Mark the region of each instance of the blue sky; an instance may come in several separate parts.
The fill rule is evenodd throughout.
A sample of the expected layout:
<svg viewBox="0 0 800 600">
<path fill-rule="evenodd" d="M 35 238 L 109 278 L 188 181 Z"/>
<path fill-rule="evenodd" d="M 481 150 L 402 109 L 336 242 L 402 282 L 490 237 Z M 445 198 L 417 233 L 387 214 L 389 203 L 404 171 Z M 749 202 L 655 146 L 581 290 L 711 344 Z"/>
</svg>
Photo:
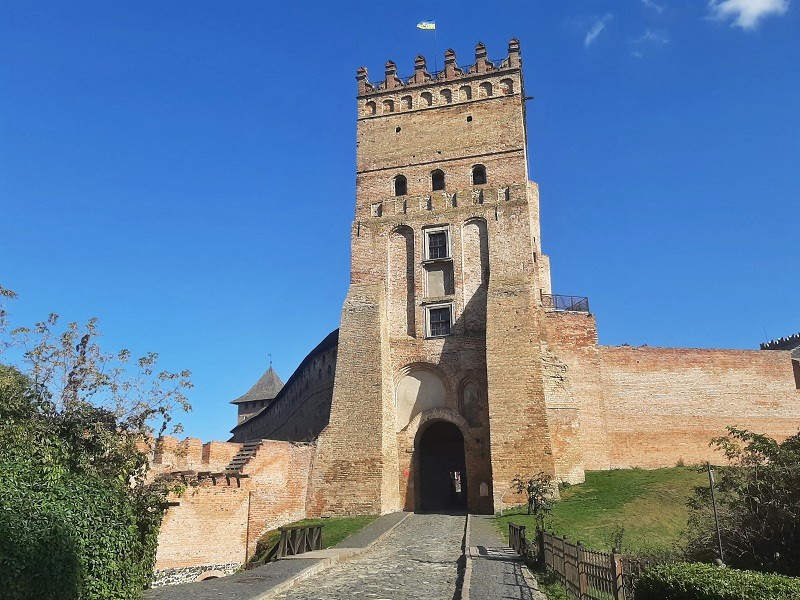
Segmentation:
<svg viewBox="0 0 800 600">
<path fill-rule="evenodd" d="M 395 59 L 401 74 L 411 74 L 416 53 L 434 57 L 433 33 L 414 28 L 419 20 L 436 19 L 439 66 L 445 49 L 452 46 L 462 66 L 471 63 L 475 42 L 484 41 L 493 60 L 504 58 L 509 37 L 521 39 L 526 83 L 531 177 L 541 185 L 542 243 L 552 262 L 554 292 L 589 296 L 603 344 L 754 348 L 762 341 L 799 331 L 800 265 L 800 13 L 796 3 L 779 0 L 728 0 L 710 3 L 669 0 L 586 1 L 269 3 L 252 1 L 36 2 L 1 0 L 0 19 L 0 283 L 21 295 L 10 307 L 16 324 L 29 324 L 54 311 L 73 321 L 99 316 L 107 347 L 160 352 L 163 367 L 193 371 L 192 413 L 184 418 L 187 435 L 225 440 L 236 416 L 228 401 L 245 392 L 272 361 L 284 381 L 310 349 L 337 325 L 349 278 L 349 226 L 354 212 L 355 68 L 365 64 L 373 81 L 380 80 L 386 59 Z"/>
</svg>

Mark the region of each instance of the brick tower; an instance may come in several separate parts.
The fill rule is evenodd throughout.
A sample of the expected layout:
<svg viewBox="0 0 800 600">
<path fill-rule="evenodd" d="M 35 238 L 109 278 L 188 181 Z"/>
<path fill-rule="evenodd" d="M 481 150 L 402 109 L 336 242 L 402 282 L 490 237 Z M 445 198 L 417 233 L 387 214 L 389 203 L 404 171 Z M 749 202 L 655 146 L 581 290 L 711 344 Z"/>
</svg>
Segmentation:
<svg viewBox="0 0 800 600">
<path fill-rule="evenodd" d="M 383 513 L 395 510 L 466 508 L 473 512 L 491 512 L 499 507 L 514 475 L 555 471 L 548 428 L 541 371 L 541 294 L 550 294 L 549 262 L 540 250 L 538 186 L 528 181 L 524 93 L 519 43 L 512 38 L 505 61 L 492 63 L 483 44 L 477 44 L 473 66 L 459 69 L 454 51 L 447 50 L 442 72 L 428 73 L 424 57 L 416 57 L 413 77 L 400 79 L 394 62 L 387 62 L 384 82 L 371 84 L 365 67 L 357 70 L 358 96 L 356 208 L 352 231 L 351 285 L 343 308 L 330 423 L 320 437 L 313 472 L 311 514 Z"/>
</svg>

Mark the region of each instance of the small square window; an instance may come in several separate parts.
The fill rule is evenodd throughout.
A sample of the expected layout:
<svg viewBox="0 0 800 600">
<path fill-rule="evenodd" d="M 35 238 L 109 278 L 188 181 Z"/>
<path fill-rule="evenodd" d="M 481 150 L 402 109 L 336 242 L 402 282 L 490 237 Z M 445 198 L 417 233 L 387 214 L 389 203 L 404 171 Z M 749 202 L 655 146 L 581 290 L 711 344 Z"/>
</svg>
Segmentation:
<svg viewBox="0 0 800 600">
<path fill-rule="evenodd" d="M 451 334 L 452 318 L 452 314 L 451 305 L 438 306 L 433 306 L 428 308 L 428 322 L 429 336 L 434 337 L 445 336 Z"/>
</svg>

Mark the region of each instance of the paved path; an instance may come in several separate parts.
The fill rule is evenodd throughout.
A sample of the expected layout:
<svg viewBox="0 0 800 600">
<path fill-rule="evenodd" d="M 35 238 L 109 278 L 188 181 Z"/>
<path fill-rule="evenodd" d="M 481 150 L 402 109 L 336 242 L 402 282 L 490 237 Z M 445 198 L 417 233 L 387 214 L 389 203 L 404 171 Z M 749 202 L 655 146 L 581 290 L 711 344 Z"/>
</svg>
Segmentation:
<svg viewBox="0 0 800 600">
<path fill-rule="evenodd" d="M 470 534 L 469 538 L 470 552 L 469 598 L 473 600 L 488 599 L 519 600 L 547 600 L 545 595 L 539 591 L 536 581 L 518 555 L 507 546 L 491 516 L 471 515 L 470 520 Z"/>
<path fill-rule="evenodd" d="M 290 588 L 297 581 L 324 571 L 331 564 L 365 551 L 377 541 L 388 535 L 410 514 L 399 512 L 382 516 L 336 546 L 341 548 L 335 557 L 317 556 L 313 553 L 304 554 L 293 560 L 281 560 L 250 570 L 217 579 L 211 579 L 200 582 L 166 586 L 144 591 L 144 600 L 260 600 L 273 597 L 282 590 Z"/>
<path fill-rule="evenodd" d="M 346 563 L 336 565 L 315 576 L 296 584 L 293 588 L 277 597 L 283 600 L 351 599 L 402 600 L 448 600 L 460 597 L 460 570 L 465 520 L 465 516 L 412 514 L 401 523 L 391 534 L 364 553 Z"/>
</svg>

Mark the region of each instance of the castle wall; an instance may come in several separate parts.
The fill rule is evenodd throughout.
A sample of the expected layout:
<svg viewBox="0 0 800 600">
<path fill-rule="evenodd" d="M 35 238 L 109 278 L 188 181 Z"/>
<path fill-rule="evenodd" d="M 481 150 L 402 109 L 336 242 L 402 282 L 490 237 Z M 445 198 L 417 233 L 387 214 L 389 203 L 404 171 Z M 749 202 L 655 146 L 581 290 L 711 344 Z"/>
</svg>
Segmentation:
<svg viewBox="0 0 800 600">
<path fill-rule="evenodd" d="M 160 441 L 150 465 L 151 475 L 181 471 L 200 471 L 222 472 L 242 445 L 238 443 L 213 441 L 204 444 L 197 438 L 187 438 L 181 441 L 172 436 L 164 436 Z"/>
<path fill-rule="evenodd" d="M 239 442 L 261 439 L 296 441 L 309 441 L 315 439 L 328 423 L 332 398 L 337 358 L 338 330 L 328 335 L 301 363 L 275 398 L 262 410 L 234 428 L 232 440 Z"/>
<path fill-rule="evenodd" d="M 535 185 L 528 185 L 526 202 L 517 205 L 512 202 L 499 208 L 490 238 L 490 273 L 486 314 L 486 353 L 490 426 L 490 445 L 494 503 L 494 510 L 501 509 L 515 476 L 529 477 L 541 471 L 551 476 L 556 475 L 542 374 L 541 353 L 541 311 L 538 305 L 539 287 L 537 279 L 538 270 L 534 260 L 535 242 L 533 237 L 538 228 L 538 196 Z"/>
<path fill-rule="evenodd" d="M 218 477 L 216 485 L 208 478 L 196 486 L 189 485 L 181 494 L 171 494 L 169 500 L 179 504 L 168 508 L 161 526 L 156 561 L 155 584 L 172 583 L 193 580 L 203 573 L 212 570 L 233 571 L 253 555 L 258 538 L 267 531 L 304 517 L 308 490 L 308 478 L 314 449 L 313 445 L 267 440 L 258 450 L 255 456 L 243 467 L 244 478 L 227 480 Z"/>
<path fill-rule="evenodd" d="M 543 319 L 546 341 L 542 346 L 542 368 L 557 478 L 570 483 L 579 483 L 584 480 L 584 468 L 597 468 L 586 465 L 609 464 L 605 417 L 605 387 L 600 377 L 601 369 L 597 338 L 597 327 L 595 317 L 591 314 L 572 312 L 547 312 Z"/>
<path fill-rule="evenodd" d="M 587 463 L 587 468 L 645 467 L 673 466 L 681 460 L 689 464 L 722 459 L 709 449 L 710 438 L 726 434 L 725 427 L 730 425 L 753 430 L 781 439 L 797 433 L 800 423 L 798 407 L 800 392 L 794 382 L 790 353 L 785 351 L 718 350 L 638 347 L 599 347 L 602 377 L 606 392 L 606 421 L 609 456 L 609 463 Z"/>
<path fill-rule="evenodd" d="M 708 446 L 711 438 L 725 434 L 728 425 L 755 430 L 782 439 L 797 432 L 800 422 L 797 405 L 800 395 L 794 380 L 790 353 L 783 351 L 766 351 L 598 346 L 595 317 L 583 313 L 553 312 L 545 316 L 546 334 L 543 357 L 546 397 L 558 477 L 572 483 L 582 480 L 580 469 L 602 469 L 635 467 L 652 468 L 672 466 L 681 461 L 691 464 L 722 459 Z"/>
</svg>

